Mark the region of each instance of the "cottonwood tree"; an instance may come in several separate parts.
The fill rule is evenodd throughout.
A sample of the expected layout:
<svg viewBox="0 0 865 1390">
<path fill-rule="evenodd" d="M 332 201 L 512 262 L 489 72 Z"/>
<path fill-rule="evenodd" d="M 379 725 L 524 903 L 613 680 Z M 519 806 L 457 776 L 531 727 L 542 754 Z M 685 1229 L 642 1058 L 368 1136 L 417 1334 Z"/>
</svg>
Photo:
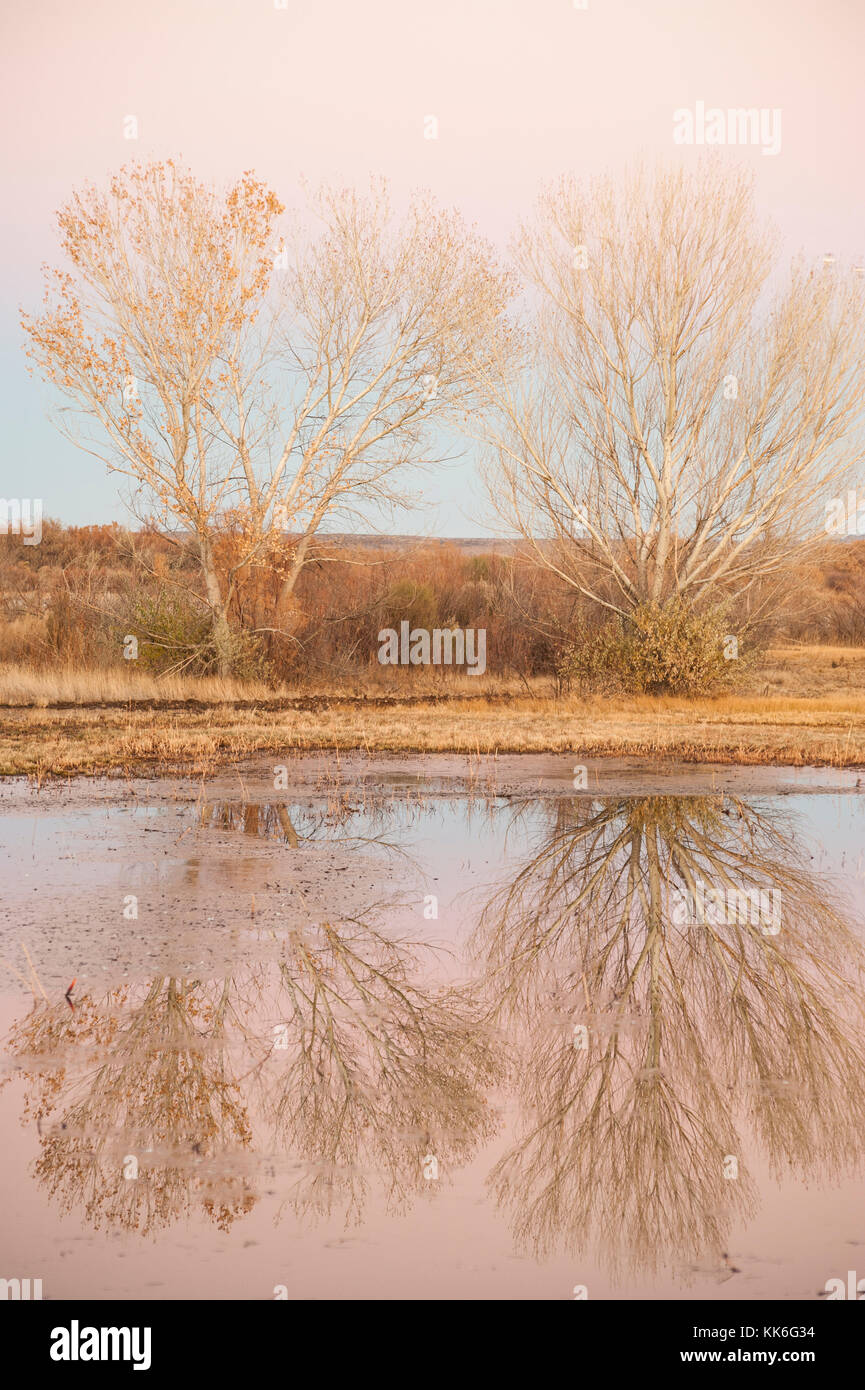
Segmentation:
<svg viewBox="0 0 865 1390">
<path fill-rule="evenodd" d="M 509 278 L 497 270 L 490 248 L 453 213 L 439 210 L 428 196 L 416 195 L 403 219 L 395 219 L 385 185 L 375 182 L 364 195 L 346 188 L 312 191 L 307 212 L 280 232 L 281 202 L 249 172 L 223 194 L 169 161 L 124 168 L 103 191 L 87 185 L 59 212 L 59 226 L 68 269 L 47 271 L 46 306 L 38 317 L 23 316 L 32 360 L 68 399 L 63 419 L 74 440 L 133 481 L 136 501 L 157 524 L 194 537 L 212 619 L 212 641 L 223 675 L 232 667 L 231 605 L 239 571 L 252 564 L 282 565 L 280 612 L 285 608 L 313 539 L 326 519 L 389 505 L 401 498 L 399 474 L 437 436 L 435 425 L 468 401 L 480 341 L 498 325 L 509 290 Z M 220 539 L 231 534 L 230 563 L 220 565 Z"/>
<path fill-rule="evenodd" d="M 521 229 L 515 250 L 531 307 L 518 354 L 484 377 L 488 393 L 487 439 L 492 445 L 491 486 L 502 517 L 525 538 L 534 561 L 549 568 L 586 599 L 627 617 L 642 605 L 711 605 L 732 594 L 754 596 L 823 536 L 826 502 L 841 489 L 854 462 L 863 402 L 863 284 L 836 265 L 780 267 L 776 235 L 757 216 L 750 179 L 744 172 L 708 163 L 695 172 L 635 171 L 619 185 L 602 178 L 586 187 L 568 176 L 543 193 L 535 220 Z"/>
</svg>

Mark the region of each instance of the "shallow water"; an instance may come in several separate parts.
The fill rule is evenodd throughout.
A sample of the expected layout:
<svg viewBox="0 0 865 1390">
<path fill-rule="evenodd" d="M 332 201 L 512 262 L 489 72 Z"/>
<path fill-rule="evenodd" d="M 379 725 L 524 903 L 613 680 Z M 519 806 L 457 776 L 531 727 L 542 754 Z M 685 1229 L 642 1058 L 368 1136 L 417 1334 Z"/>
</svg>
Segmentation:
<svg viewBox="0 0 865 1390">
<path fill-rule="evenodd" d="M 211 783 L 78 783 L 39 792 L 8 784 L 0 801 L 2 1002 L 2 1277 L 42 1278 L 45 1297 L 248 1298 L 298 1297 L 569 1298 L 583 1285 L 591 1298 L 819 1298 L 828 1280 L 865 1265 L 863 1012 L 864 800 L 852 780 L 801 773 L 737 784 L 735 768 L 688 775 L 681 785 L 598 765 L 588 793 L 572 792 L 561 759 L 546 782 L 511 759 L 504 775 L 452 780 L 434 768 L 408 775 L 396 768 L 275 791 L 270 770 L 249 768 Z"/>
</svg>

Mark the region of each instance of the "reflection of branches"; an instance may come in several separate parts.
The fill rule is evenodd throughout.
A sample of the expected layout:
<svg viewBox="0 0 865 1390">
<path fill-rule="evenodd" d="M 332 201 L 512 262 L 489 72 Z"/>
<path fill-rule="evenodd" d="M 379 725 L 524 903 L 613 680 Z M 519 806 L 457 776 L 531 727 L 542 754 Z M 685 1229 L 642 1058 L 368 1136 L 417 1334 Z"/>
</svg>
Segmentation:
<svg viewBox="0 0 865 1390">
<path fill-rule="evenodd" d="M 579 1249 L 594 1232 L 613 1265 L 623 1260 L 653 1269 L 666 1254 L 688 1259 L 704 1249 L 719 1255 L 734 1214 L 751 1208 L 754 1194 L 741 1157 L 737 1121 L 749 1121 L 774 1170 L 838 1169 L 860 1160 L 865 1101 L 861 1056 L 865 1034 L 855 978 L 862 967 L 854 935 L 799 861 L 793 833 L 776 818 L 730 798 L 655 798 L 568 802 L 539 851 L 483 911 L 478 939 L 487 961 L 492 1016 L 526 1031 L 520 1090 L 529 1119 L 515 1147 L 498 1163 L 491 1180 L 500 1199 L 514 1208 L 518 1238 L 542 1252 L 562 1238 Z M 741 894 L 761 890 L 781 895 L 781 931 L 771 935 L 747 913 L 690 916 L 679 909 L 700 883 Z M 739 1161 L 738 1179 L 725 1178 L 725 1154 Z"/>
<path fill-rule="evenodd" d="M 347 1217 L 360 1218 L 372 1171 L 379 1174 L 391 1206 L 424 1189 L 423 1157 L 432 1150 L 442 1169 L 466 1159 L 495 1125 L 482 1091 L 496 1073 L 494 1052 L 469 988 L 434 984 L 429 949 L 386 933 L 373 906 L 360 919 L 290 930 L 274 967 L 260 966 L 212 985 L 158 978 L 144 991 L 116 990 L 99 1006 L 85 996 L 70 1010 L 37 1006 L 6 1040 L 31 1082 L 25 1116 L 37 1118 L 42 1142 L 36 1172 L 67 1210 L 81 1204 L 91 1222 L 154 1232 L 197 1204 L 223 1229 L 254 1204 L 253 1120 L 272 1132 L 275 1143 L 302 1170 L 289 1199 L 298 1212 L 321 1214 L 344 1202 Z M 127 1155 L 138 1159 L 139 1177 L 129 1181 L 123 1172 Z"/>
<path fill-rule="evenodd" d="M 29 1014 L 14 1026 L 5 1040 L 9 1051 L 15 1057 L 17 1067 L 26 1070 L 30 1084 L 25 1096 L 23 1121 L 35 1120 L 41 1131 L 41 1123 L 58 1105 L 68 1084 L 68 1066 L 101 1056 L 117 1035 L 120 1018 L 119 1011 L 129 992 L 124 988 L 114 992 L 115 1010 L 100 1009 L 91 998 L 85 996 L 76 1001 L 75 1009 L 71 1013 L 66 1003 L 43 1005 L 36 998 Z M 0 1080 L 0 1088 L 13 1078 L 10 1072 Z"/>
<path fill-rule="evenodd" d="M 374 817 L 342 798 L 337 801 L 331 799 L 326 810 L 313 815 L 303 806 L 290 806 L 283 802 L 230 801 L 202 802 L 198 812 L 198 829 L 214 829 L 239 832 L 250 837 L 283 843 L 296 851 L 301 845 L 321 841 L 332 841 L 347 849 L 379 849 L 392 853 L 405 853 L 390 837 L 382 834 L 348 835 L 339 833 L 353 816 L 364 814 L 373 822 L 381 817 L 381 806 Z"/>
<path fill-rule="evenodd" d="M 421 956 L 427 949 L 385 933 L 374 925 L 372 911 L 363 918 L 291 934 L 279 966 L 277 1005 L 285 1020 L 284 1064 L 269 1092 L 270 1111 L 279 1140 L 313 1164 L 299 1183 L 292 1200 L 299 1210 L 325 1212 L 339 1193 L 347 1203 L 347 1214 L 359 1217 L 367 1189 L 367 1171 L 374 1168 L 383 1180 L 390 1203 L 399 1203 L 423 1187 L 422 1159 L 431 1149 L 443 1165 L 465 1161 L 478 1143 L 492 1131 L 493 1120 L 481 1090 L 495 1075 L 495 1056 L 468 989 L 422 984 Z"/>
<path fill-rule="evenodd" d="M 249 1147 L 251 1135 L 245 1106 L 235 1083 L 228 1074 L 224 1052 L 224 996 L 171 978 L 153 980 L 144 997 L 131 1002 L 128 990 L 114 991 L 101 1011 L 85 999 L 60 1027 L 56 1009 L 35 1009 L 17 1028 L 11 1042 L 23 1061 L 42 1050 L 48 1079 L 42 1081 L 36 1112 L 40 1124 L 41 1150 L 35 1171 L 67 1211 L 80 1204 L 94 1225 L 120 1226 L 154 1233 L 196 1203 L 224 1230 L 255 1201 L 245 1178 L 212 1173 L 222 1162 Z M 60 1044 L 68 1061 L 74 1059 L 74 1049 L 88 1034 L 103 1047 L 96 1068 L 67 1082 L 65 1070 L 51 1075 L 52 1047 Z M 63 1101 L 62 1119 L 43 1134 L 40 1123 Z M 126 1158 L 137 1161 L 139 1176 L 129 1179 Z"/>
<path fill-rule="evenodd" d="M 299 837 L 287 806 L 283 804 L 220 801 L 215 803 L 203 802 L 199 814 L 199 824 L 201 828 L 214 828 L 224 830 L 236 830 L 251 836 L 284 842 L 294 849 L 298 848 Z"/>
</svg>

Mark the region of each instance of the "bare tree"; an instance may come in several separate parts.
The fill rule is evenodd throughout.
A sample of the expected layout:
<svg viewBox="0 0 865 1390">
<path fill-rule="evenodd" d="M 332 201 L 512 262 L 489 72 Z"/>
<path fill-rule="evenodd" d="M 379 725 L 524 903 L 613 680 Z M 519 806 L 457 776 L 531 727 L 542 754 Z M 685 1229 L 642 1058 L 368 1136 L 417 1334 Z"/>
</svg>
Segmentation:
<svg viewBox="0 0 865 1390">
<path fill-rule="evenodd" d="M 519 354 L 486 377 L 490 406 L 486 437 L 493 445 L 492 494 L 506 522 L 524 537 L 537 560 L 586 598 L 625 616 L 643 604 L 663 605 L 677 597 L 695 607 L 749 591 L 775 576 L 824 534 L 825 504 L 850 473 L 852 442 L 862 418 L 863 285 L 837 266 L 779 268 L 775 235 L 758 217 L 748 175 L 710 162 L 694 173 L 636 170 L 618 186 L 605 178 L 586 188 L 568 176 L 543 194 L 535 221 L 523 227 L 515 248 L 532 306 Z"/>
<path fill-rule="evenodd" d="M 44 312 L 24 319 L 31 359 L 71 402 L 73 439 L 134 482 L 137 502 L 159 524 L 195 535 L 220 670 L 228 674 L 233 660 L 229 616 L 237 572 L 253 563 L 277 563 L 284 568 L 280 608 L 285 608 L 313 538 L 326 518 L 400 500 L 397 471 L 431 446 L 431 425 L 468 399 L 478 345 L 500 317 L 510 281 L 496 270 L 490 248 L 453 213 L 439 211 L 428 197 L 416 196 L 403 220 L 396 223 L 383 183 L 364 194 L 327 188 L 310 196 L 313 223 L 298 216 L 281 236 L 277 223 L 284 209 L 275 194 L 248 172 L 224 196 L 169 161 L 123 169 L 102 192 L 88 185 L 60 211 L 59 222 L 69 270 L 49 271 Z M 231 531 L 231 563 L 219 566 L 219 537 Z M 95 430 L 78 434 L 81 415 Z"/>
</svg>

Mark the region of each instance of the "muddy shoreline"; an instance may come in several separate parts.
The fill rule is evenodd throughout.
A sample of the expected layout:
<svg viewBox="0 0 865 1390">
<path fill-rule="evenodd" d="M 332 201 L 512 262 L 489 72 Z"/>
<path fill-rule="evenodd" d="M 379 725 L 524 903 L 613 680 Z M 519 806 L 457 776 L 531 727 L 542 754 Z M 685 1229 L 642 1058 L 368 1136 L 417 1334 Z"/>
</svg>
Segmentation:
<svg viewBox="0 0 865 1390">
<path fill-rule="evenodd" d="M 339 753 L 331 752 L 259 755 L 222 764 L 204 777 L 158 767 L 131 777 L 118 770 L 99 775 L 78 775 L 46 780 L 40 787 L 23 775 L 0 779 L 0 811 L 26 804 L 29 811 L 54 805 L 73 794 L 77 805 L 102 804 L 107 800 L 197 800 L 205 791 L 208 797 L 243 794 L 244 799 L 272 800 L 277 790 L 283 798 L 364 790 L 397 793 L 413 790 L 434 798 L 467 795 L 536 798 L 611 795 L 702 795 L 714 793 L 773 795 L 865 791 L 865 773 L 858 768 L 721 763 L 684 763 L 643 758 L 587 757 L 580 763 L 577 755 L 521 753 L 496 755 Z"/>
</svg>

